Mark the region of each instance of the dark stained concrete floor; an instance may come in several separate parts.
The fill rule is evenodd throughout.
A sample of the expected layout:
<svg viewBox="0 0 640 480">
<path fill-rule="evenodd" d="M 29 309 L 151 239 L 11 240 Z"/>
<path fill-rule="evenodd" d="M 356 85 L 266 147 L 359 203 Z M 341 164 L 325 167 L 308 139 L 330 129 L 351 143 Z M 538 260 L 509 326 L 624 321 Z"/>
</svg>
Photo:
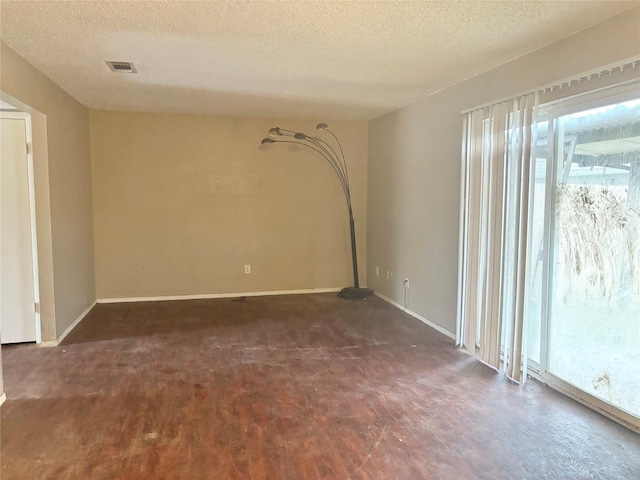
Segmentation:
<svg viewBox="0 0 640 480">
<path fill-rule="evenodd" d="M 1 471 L 3 480 L 74 479 L 378 479 L 640 479 L 640 436 L 533 381 L 520 388 L 455 348 L 451 340 L 376 298 L 349 302 L 328 294 L 150 303 L 98 305 L 67 338 L 64 345 L 54 348 L 23 346 L 2 348 L 7 401 L 1 408 Z"/>
</svg>

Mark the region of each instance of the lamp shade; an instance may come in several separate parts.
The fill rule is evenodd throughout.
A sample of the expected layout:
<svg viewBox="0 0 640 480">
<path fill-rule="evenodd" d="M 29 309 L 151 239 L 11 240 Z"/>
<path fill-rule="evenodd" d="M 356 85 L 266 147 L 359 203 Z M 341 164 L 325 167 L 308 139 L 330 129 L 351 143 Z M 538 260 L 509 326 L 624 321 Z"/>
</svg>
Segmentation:
<svg viewBox="0 0 640 480">
<path fill-rule="evenodd" d="M 272 137 L 281 136 L 282 134 L 279 127 L 274 127 L 269 130 L 269 135 Z"/>
</svg>

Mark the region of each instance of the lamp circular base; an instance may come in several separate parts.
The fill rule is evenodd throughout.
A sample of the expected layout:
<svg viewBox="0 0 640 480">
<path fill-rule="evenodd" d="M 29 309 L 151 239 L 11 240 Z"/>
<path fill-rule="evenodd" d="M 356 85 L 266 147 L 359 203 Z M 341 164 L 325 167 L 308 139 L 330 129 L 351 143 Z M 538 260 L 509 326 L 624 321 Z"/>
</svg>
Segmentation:
<svg viewBox="0 0 640 480">
<path fill-rule="evenodd" d="M 348 287 L 344 287 L 338 294 L 339 297 L 347 299 L 362 299 L 368 297 L 374 293 L 372 289 L 364 288 Z"/>
</svg>

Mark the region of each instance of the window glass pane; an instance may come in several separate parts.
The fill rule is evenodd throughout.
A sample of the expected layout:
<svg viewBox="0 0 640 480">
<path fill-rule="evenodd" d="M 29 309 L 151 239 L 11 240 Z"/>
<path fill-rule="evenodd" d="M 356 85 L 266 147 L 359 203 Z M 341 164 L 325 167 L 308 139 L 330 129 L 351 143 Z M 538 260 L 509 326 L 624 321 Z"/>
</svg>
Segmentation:
<svg viewBox="0 0 640 480">
<path fill-rule="evenodd" d="M 548 371 L 583 390 L 636 416 L 640 416 L 640 99 L 555 118 L 557 170 L 557 181 L 553 204 L 555 226 L 551 231 L 553 253 L 550 265 L 550 305 L 548 321 Z"/>
<path fill-rule="evenodd" d="M 528 358 L 536 364 L 540 363 L 541 327 L 542 311 L 543 270 L 544 262 L 544 226 L 548 153 L 547 149 L 548 131 L 548 121 L 545 115 L 540 115 L 538 120 L 533 181 L 532 203 L 530 207 L 532 211 L 532 225 L 530 231 L 530 245 L 531 252 L 528 290 L 527 295 L 527 328 L 526 337 Z"/>
</svg>

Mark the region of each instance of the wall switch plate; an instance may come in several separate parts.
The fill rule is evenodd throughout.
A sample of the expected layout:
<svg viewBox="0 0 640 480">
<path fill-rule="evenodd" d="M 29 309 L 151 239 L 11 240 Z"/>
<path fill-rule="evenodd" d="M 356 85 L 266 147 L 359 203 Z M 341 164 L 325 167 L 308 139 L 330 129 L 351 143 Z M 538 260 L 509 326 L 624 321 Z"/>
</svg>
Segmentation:
<svg viewBox="0 0 640 480">
<path fill-rule="evenodd" d="M 251 266 L 249 265 L 244 265 L 244 273 L 246 274 L 250 274 L 251 272 Z"/>
<path fill-rule="evenodd" d="M 376 276 L 379 276 L 379 267 L 377 266 L 376 265 L 375 270 Z"/>
</svg>

